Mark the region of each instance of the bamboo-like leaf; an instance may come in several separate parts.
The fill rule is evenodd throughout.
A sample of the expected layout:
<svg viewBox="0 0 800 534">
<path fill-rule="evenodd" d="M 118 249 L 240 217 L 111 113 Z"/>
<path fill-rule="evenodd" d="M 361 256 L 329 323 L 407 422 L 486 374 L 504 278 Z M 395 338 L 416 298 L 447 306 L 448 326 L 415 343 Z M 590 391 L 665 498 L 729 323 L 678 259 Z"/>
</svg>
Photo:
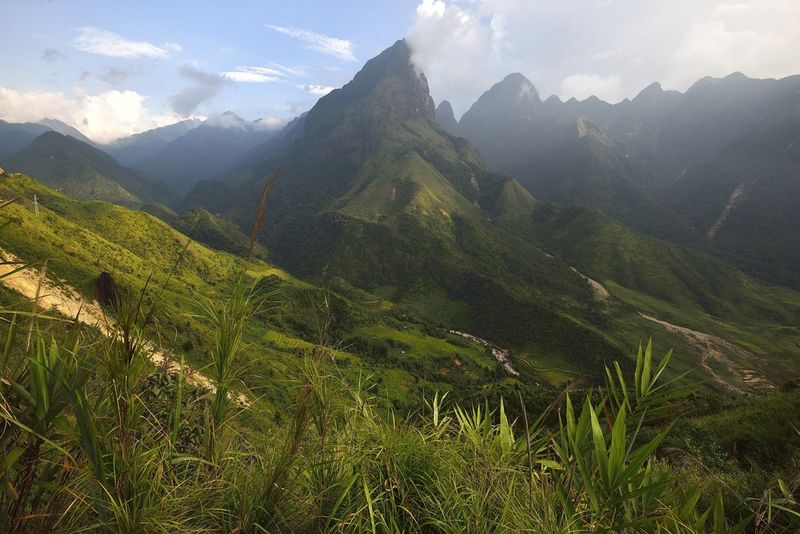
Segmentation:
<svg viewBox="0 0 800 534">
<path fill-rule="evenodd" d="M 642 382 L 643 362 L 642 346 L 640 342 L 638 348 L 636 360 L 636 365 L 634 377 L 637 400 L 641 399 L 643 395 L 641 386 Z"/>
<path fill-rule="evenodd" d="M 671 358 L 673 353 L 673 349 L 670 349 L 665 355 L 662 359 L 652 379 L 650 386 L 652 390 L 656 383 L 668 364 Z"/>
<path fill-rule="evenodd" d="M 651 441 L 635 450 L 628 458 L 628 464 L 621 476 L 624 481 L 630 478 L 639 470 L 655 451 L 666 436 L 671 427 L 656 436 Z"/>
<path fill-rule="evenodd" d="M 644 359 L 641 378 L 642 386 L 642 396 L 645 397 L 648 395 L 650 388 L 650 383 L 652 360 L 652 338 L 650 338 L 646 346 Z"/>
<path fill-rule="evenodd" d="M 724 505 L 721 491 L 718 492 L 716 500 L 713 506 L 713 530 L 714 534 L 725 534 L 728 532 L 725 518 Z"/>
<path fill-rule="evenodd" d="M 620 479 L 621 474 L 626 451 L 626 413 L 625 406 L 622 405 L 614 423 L 611 439 L 608 467 L 608 478 L 612 487 L 616 486 L 620 482 L 624 483 L 626 481 Z"/>
<path fill-rule="evenodd" d="M 591 421 L 591 427 L 596 461 L 601 477 L 606 489 L 609 490 L 608 464 L 608 460 L 604 434 L 600 426 L 599 421 L 593 406 L 587 397 L 585 408 L 589 413 Z"/>
<path fill-rule="evenodd" d="M 373 534 L 377 534 L 377 529 L 375 517 L 375 514 L 372 496 L 367 482 L 366 475 L 362 472 L 362 482 L 364 497 L 367 503 L 371 525 L 371 530 Z"/>
</svg>

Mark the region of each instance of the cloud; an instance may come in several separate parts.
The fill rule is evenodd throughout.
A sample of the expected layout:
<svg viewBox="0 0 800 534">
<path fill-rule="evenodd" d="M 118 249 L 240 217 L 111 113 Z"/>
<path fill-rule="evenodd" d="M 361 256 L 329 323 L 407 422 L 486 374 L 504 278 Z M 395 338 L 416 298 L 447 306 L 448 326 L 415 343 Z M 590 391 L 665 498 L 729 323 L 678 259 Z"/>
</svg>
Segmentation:
<svg viewBox="0 0 800 534">
<path fill-rule="evenodd" d="M 312 84 L 305 84 L 303 85 L 298 85 L 298 89 L 299 88 L 311 94 L 323 96 L 333 91 L 336 87 L 322 85 Z"/>
<path fill-rule="evenodd" d="M 353 52 L 353 43 L 349 40 L 337 38 L 295 27 L 287 26 L 267 25 L 267 27 L 275 31 L 306 42 L 306 47 L 312 50 L 339 58 L 343 60 L 354 61 L 356 58 Z"/>
<path fill-rule="evenodd" d="M 224 87 L 228 82 L 226 78 L 217 74 L 209 73 L 200 70 L 192 64 L 185 64 L 180 68 L 179 73 L 182 77 L 191 81 L 193 85 L 174 95 L 169 98 L 169 102 L 174 112 L 185 117 L 194 114 L 200 104 L 215 97 Z"/>
<path fill-rule="evenodd" d="M 41 57 L 45 61 L 49 63 L 54 63 L 60 60 L 65 58 L 64 54 L 59 51 L 57 48 L 48 47 L 44 49 Z"/>
<path fill-rule="evenodd" d="M 79 35 L 74 39 L 73 44 L 78 49 L 88 53 L 112 57 L 129 58 L 162 58 L 167 56 L 172 52 L 179 52 L 183 49 L 177 43 L 167 42 L 158 46 L 149 42 L 128 40 L 115 33 L 94 27 L 78 28 Z"/>
<path fill-rule="evenodd" d="M 416 10 L 417 14 L 422 17 L 443 17 L 446 11 L 446 5 L 444 1 L 440 0 L 424 0 L 417 6 Z"/>
<path fill-rule="evenodd" d="M 103 81 L 112 85 L 117 85 L 125 81 L 135 74 L 132 71 L 120 69 L 113 67 L 109 67 L 106 71 L 101 77 Z"/>
<path fill-rule="evenodd" d="M 276 69 L 268 67 L 248 66 L 241 66 L 232 71 L 221 72 L 221 76 L 233 81 L 247 83 L 263 83 L 280 81 L 284 73 Z"/>
<path fill-rule="evenodd" d="M 797 52 L 800 48 L 800 3 L 796 0 L 676 0 L 669 2 L 643 2 L 639 0 L 576 0 L 561 2 L 534 2 L 527 0 L 420 0 L 408 36 L 415 63 L 427 76 L 434 99 L 449 99 L 458 113 L 463 112 L 486 90 L 509 73 L 517 71 L 531 79 L 544 97 L 553 94 L 584 94 L 586 88 L 604 92 L 606 98 L 632 97 L 652 82 L 659 81 L 667 88 L 684 90 L 704 75 L 723 76 L 737 70 L 754 77 L 780 77 L 797 73 Z"/>
<path fill-rule="evenodd" d="M 46 117 L 57 119 L 75 127 L 90 138 L 99 142 L 107 142 L 117 138 L 177 122 L 181 118 L 174 114 L 164 114 L 155 112 L 147 107 L 147 97 L 133 91 L 107 91 L 94 95 L 89 95 L 78 92 L 71 96 L 67 96 L 60 92 L 38 91 L 19 91 L 0 87 L 0 116 L 11 122 L 34 122 Z"/>
<path fill-rule="evenodd" d="M 456 109 L 462 112 L 477 99 L 478 95 L 507 74 L 516 70 L 512 64 L 501 66 L 498 58 L 494 56 L 492 44 L 492 28 L 481 21 L 479 13 L 452 3 L 446 4 L 440 0 L 435 2 L 425 1 L 418 5 L 415 22 L 408 34 L 408 41 L 412 49 L 412 62 L 426 74 L 432 93 L 438 100 L 448 98 Z"/>
<path fill-rule="evenodd" d="M 770 2 L 721 2 L 705 16 L 694 20 L 684 33 L 670 58 L 670 67 L 665 77 L 665 85 L 681 87 L 686 86 L 704 76 L 723 76 L 735 71 L 741 71 L 750 76 L 767 77 L 781 77 L 798 73 L 797 57 L 800 50 L 800 2 L 774 0 Z"/>
<path fill-rule="evenodd" d="M 288 67 L 273 63 L 268 66 L 240 66 L 231 71 L 226 71 L 219 74 L 229 80 L 244 83 L 262 83 L 284 81 L 287 76 L 298 77 L 306 76 L 305 67 Z"/>
<path fill-rule="evenodd" d="M 270 63 L 270 67 L 279 71 L 287 75 L 297 77 L 304 77 L 307 75 L 306 66 L 287 66 L 276 63 Z"/>
<path fill-rule="evenodd" d="M 568 76 L 561 81 L 559 94 L 564 100 L 573 97 L 579 100 L 583 100 L 591 96 L 596 96 L 605 101 L 614 103 L 621 100 L 621 80 L 619 76 L 603 76 L 591 74 L 580 73 L 576 73 Z"/>
<path fill-rule="evenodd" d="M 273 131 L 282 128 L 285 124 L 285 120 L 280 118 L 274 117 L 265 117 L 256 120 L 252 123 L 255 129 L 259 130 L 268 131 Z"/>
</svg>

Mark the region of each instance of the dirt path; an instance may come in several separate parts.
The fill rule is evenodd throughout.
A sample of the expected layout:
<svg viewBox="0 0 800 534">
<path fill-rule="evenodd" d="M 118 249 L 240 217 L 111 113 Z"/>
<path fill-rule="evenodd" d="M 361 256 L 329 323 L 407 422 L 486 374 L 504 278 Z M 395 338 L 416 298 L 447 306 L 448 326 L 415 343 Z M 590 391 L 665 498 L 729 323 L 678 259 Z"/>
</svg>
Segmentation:
<svg viewBox="0 0 800 534">
<path fill-rule="evenodd" d="M 19 293 L 32 301 L 35 307 L 44 310 L 53 310 L 69 318 L 77 318 L 81 323 L 98 328 L 103 335 L 110 337 L 117 327 L 96 302 L 85 300 L 75 289 L 64 283 L 56 285 L 46 277 L 44 269 L 38 272 L 30 268 L 26 268 L 0 279 L 0 284 Z M 164 366 L 169 372 L 177 374 L 180 372 L 180 365 L 174 356 L 157 349 L 149 343 L 143 347 L 152 363 L 157 366 Z M 217 389 L 211 380 L 188 365 L 184 365 L 183 370 L 186 382 L 214 393 Z M 21 265 L 0 265 L 0 276 L 7 275 Z M 0 248 L 0 256 L 11 262 L 21 262 L 18 258 Z M 236 396 L 241 405 L 247 406 L 251 403 L 243 393 Z"/>
<path fill-rule="evenodd" d="M 609 291 L 599 282 L 578 271 L 575 267 L 570 266 L 570 269 L 576 273 L 584 279 L 588 283 L 592 290 L 596 298 L 601 299 L 601 300 L 610 297 Z"/>
<path fill-rule="evenodd" d="M 489 341 L 469 333 L 463 332 L 457 330 L 449 329 L 448 332 L 474 342 L 490 349 L 492 355 L 500 364 L 507 374 L 518 377 L 519 373 L 513 366 L 511 359 L 511 351 L 507 349 L 504 349 Z"/>
<path fill-rule="evenodd" d="M 663 326 L 667 331 L 679 335 L 701 350 L 701 366 L 717 385 L 723 389 L 738 394 L 745 394 L 754 390 L 771 389 L 776 387 L 761 376 L 753 369 L 744 367 L 741 363 L 732 360 L 722 351 L 724 350 L 734 354 L 743 361 L 753 364 L 761 363 L 760 358 L 740 347 L 718 337 L 673 324 L 639 312 L 639 316 Z M 737 376 L 744 385 L 744 387 L 731 383 L 711 367 L 709 362 L 712 358 L 725 366 L 731 374 Z"/>
</svg>

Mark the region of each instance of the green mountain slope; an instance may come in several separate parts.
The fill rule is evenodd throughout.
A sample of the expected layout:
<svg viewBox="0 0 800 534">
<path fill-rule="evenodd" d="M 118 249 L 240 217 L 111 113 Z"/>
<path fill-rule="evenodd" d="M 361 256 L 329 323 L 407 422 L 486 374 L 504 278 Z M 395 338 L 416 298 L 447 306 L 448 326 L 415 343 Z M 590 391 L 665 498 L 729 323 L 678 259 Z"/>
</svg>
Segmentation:
<svg viewBox="0 0 800 534">
<path fill-rule="evenodd" d="M 686 218 L 703 238 L 707 246 L 732 262 L 757 275 L 796 288 L 800 288 L 800 220 L 797 216 L 800 206 L 800 103 L 776 116 L 767 117 L 724 149 L 689 167 L 684 176 L 671 186 L 664 196 L 673 209 Z"/>
<path fill-rule="evenodd" d="M 47 126 L 36 123 L 10 123 L 0 119 L 0 165 L 5 164 L 6 158 L 21 150 L 41 134 L 49 130 Z"/>
<path fill-rule="evenodd" d="M 76 201 L 18 173 L 0 176 L 0 199 L 18 198 L 1 213 L 13 222 L 0 236 L 0 248 L 28 261 L 47 261 L 47 273 L 74 286 L 80 293 L 93 298 L 96 278 L 102 270 L 110 272 L 121 289 L 128 295 L 136 296 L 150 276 L 151 297 L 168 279 L 158 323 L 148 334 L 201 370 L 207 359 L 205 336 L 210 328 L 196 317 L 197 301 L 216 300 L 230 293 L 239 273 L 244 271 L 246 284 L 258 283 L 267 301 L 244 335 L 246 347 L 241 365 L 244 382 L 256 396 L 263 396 L 263 410 L 275 414 L 294 397 L 286 387 L 286 381 L 303 373 L 303 359 L 297 353 L 310 350 L 319 342 L 319 326 L 330 317 L 326 340 L 332 347 L 341 373 L 354 381 L 368 373 L 399 407 L 418 403 L 420 390 L 453 390 L 456 396 L 476 394 L 484 387 L 509 380 L 485 347 L 446 332 L 418 318 L 410 309 L 401 309 L 387 301 L 354 288 L 340 279 L 329 280 L 326 290 L 309 285 L 258 259 L 249 264 L 241 258 L 192 242 L 172 273 L 172 269 L 189 239 L 152 215 L 107 203 Z M 41 201 L 40 213 L 37 217 L 31 202 L 35 193 Z"/>
<path fill-rule="evenodd" d="M 763 358 L 761 371 L 777 383 L 783 383 L 790 376 L 798 376 L 797 362 L 800 332 L 795 320 L 800 312 L 800 294 L 789 289 L 769 285 L 751 278 L 712 255 L 644 235 L 595 209 L 567 208 L 550 203 L 538 203 L 528 216 L 508 223 L 509 231 L 525 236 L 560 259 L 601 283 L 609 290 L 612 298 L 608 305 L 613 306 L 615 301 L 637 314 L 641 312 L 673 323 L 716 335 L 735 343 Z M 612 322 L 622 319 L 617 325 L 623 330 L 626 312 L 617 309 L 618 315 L 612 312 Z"/>
<path fill-rule="evenodd" d="M 126 205 L 141 205 L 147 203 L 161 203 L 169 205 L 175 203 L 175 196 L 166 186 L 136 171 L 121 166 L 112 158 L 103 152 L 76 139 L 54 132 L 46 132 L 37 138 L 25 148 L 12 156 L 7 161 L 8 169 L 34 175 L 43 182 L 77 199 L 103 200 Z"/>
<path fill-rule="evenodd" d="M 170 218 L 161 217 L 182 233 L 214 249 L 244 256 L 248 250 L 250 238 L 235 225 L 202 209 L 186 210 L 178 216 Z M 266 259 L 267 251 L 262 245 L 255 243 L 253 253 L 255 257 Z"/>
</svg>

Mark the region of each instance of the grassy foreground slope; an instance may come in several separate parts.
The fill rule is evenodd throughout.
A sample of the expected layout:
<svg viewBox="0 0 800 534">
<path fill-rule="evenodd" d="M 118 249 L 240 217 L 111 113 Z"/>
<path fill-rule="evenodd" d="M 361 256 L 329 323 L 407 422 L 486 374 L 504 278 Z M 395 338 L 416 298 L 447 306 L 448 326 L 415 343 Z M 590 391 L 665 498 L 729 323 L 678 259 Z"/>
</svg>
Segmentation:
<svg viewBox="0 0 800 534">
<path fill-rule="evenodd" d="M 262 261 L 247 263 L 241 258 L 193 243 L 181 255 L 189 239 L 153 216 L 102 202 L 80 202 L 53 191 L 22 174 L 0 176 L 0 197 L 19 199 L 5 208 L 3 215 L 13 221 L 0 236 L 0 247 L 27 261 L 47 260 L 48 273 L 71 284 L 86 296 L 94 297 L 96 277 L 107 270 L 128 295 L 138 294 L 149 277 L 152 291 L 166 283 L 160 320 L 151 333 L 176 354 L 184 354 L 188 361 L 201 368 L 208 361 L 207 344 L 208 325 L 197 318 L 198 302 L 213 301 L 232 291 L 239 273 L 244 271 L 247 283 L 258 283 L 266 297 L 264 309 L 247 328 L 243 363 L 245 384 L 271 408 L 287 403 L 287 381 L 302 372 L 302 361 L 297 355 L 313 348 L 320 340 L 320 328 L 328 321 L 322 342 L 336 345 L 338 369 L 346 376 L 372 375 L 390 399 L 403 406 L 419 398 L 414 391 L 433 389 L 466 391 L 504 378 L 497 365 L 484 347 L 445 332 L 415 318 L 410 312 L 397 310 L 391 303 L 353 288 L 341 280 L 332 280 L 325 291 L 300 281 Z M 40 215 L 35 215 L 31 201 L 35 193 L 40 201 Z"/>
</svg>

